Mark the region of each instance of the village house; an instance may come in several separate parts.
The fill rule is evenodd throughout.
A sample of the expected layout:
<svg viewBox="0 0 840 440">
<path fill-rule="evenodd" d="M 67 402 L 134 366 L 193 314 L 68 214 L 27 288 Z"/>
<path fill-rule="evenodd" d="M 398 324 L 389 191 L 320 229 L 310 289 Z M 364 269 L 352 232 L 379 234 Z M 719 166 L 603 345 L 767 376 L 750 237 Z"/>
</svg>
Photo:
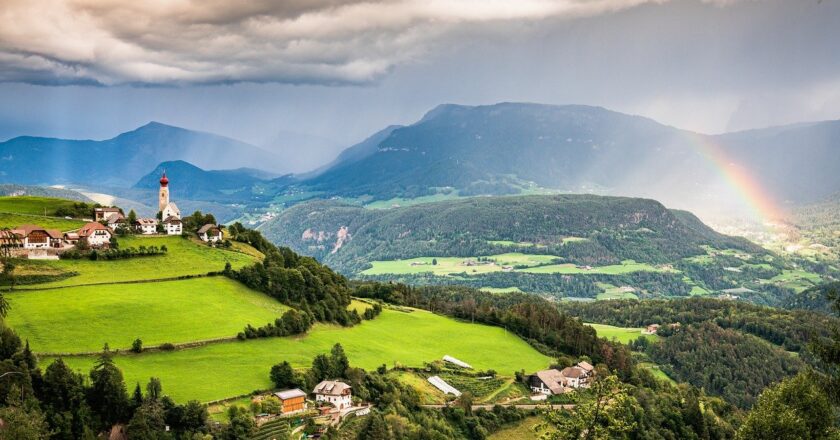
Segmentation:
<svg viewBox="0 0 840 440">
<path fill-rule="evenodd" d="M 99 222 L 107 219 L 110 215 L 115 214 L 121 214 L 119 208 L 102 207 L 100 208 L 94 208 L 94 221 Z"/>
<path fill-rule="evenodd" d="M 79 238 L 81 239 L 85 239 L 90 247 L 106 247 L 110 245 L 110 240 L 113 236 L 113 231 L 109 228 L 97 222 L 90 222 L 83 226 L 78 232 Z"/>
<path fill-rule="evenodd" d="M 161 218 L 166 219 L 172 217 L 179 219 L 181 218 L 181 214 L 179 209 L 174 202 L 169 202 L 164 208 L 161 212 L 162 213 Z"/>
<path fill-rule="evenodd" d="M 658 330 L 660 326 L 659 324 L 652 324 L 647 326 L 643 331 L 642 329 L 642 334 L 652 335 L 657 333 Z"/>
<path fill-rule="evenodd" d="M 158 220 L 151 218 L 140 218 L 136 220 L 134 225 L 135 231 L 143 235 L 152 235 L 157 233 Z"/>
<path fill-rule="evenodd" d="M 546 395 L 561 394 L 565 392 L 565 379 L 561 372 L 555 369 L 544 370 L 539 371 L 528 377 L 528 384 L 532 391 L 532 392 Z"/>
<path fill-rule="evenodd" d="M 78 233 L 74 232 L 69 232 L 64 234 L 64 240 L 68 243 L 72 245 L 76 245 L 78 242 L 80 238 Z"/>
<path fill-rule="evenodd" d="M 223 240 L 223 233 L 221 227 L 217 225 L 211 224 L 206 224 L 200 228 L 197 232 L 200 239 L 205 242 L 217 242 Z"/>
<path fill-rule="evenodd" d="M 566 368 L 560 372 L 564 377 L 566 386 L 573 388 L 585 388 L 589 386 L 591 378 L 594 376 L 594 367 L 586 361 L 580 362 L 574 366 Z"/>
<path fill-rule="evenodd" d="M 282 405 L 282 409 L 281 410 L 282 414 L 289 414 L 306 410 L 306 393 L 299 389 L 292 389 L 273 393 L 280 401 Z"/>
<path fill-rule="evenodd" d="M 345 383 L 340 381 L 334 381 L 326 380 L 321 382 L 314 388 L 313 393 L 316 397 L 316 402 L 326 402 L 331 404 L 340 410 L 348 408 L 352 406 L 352 400 L 351 387 Z"/>
<path fill-rule="evenodd" d="M 125 225 L 127 221 L 126 220 L 122 213 L 116 212 L 118 213 L 113 213 L 106 217 L 105 221 L 106 221 L 108 227 L 112 229 L 117 229 L 117 228 Z"/>
<path fill-rule="evenodd" d="M 183 226 L 181 221 L 179 217 L 169 216 L 164 219 L 162 223 L 164 228 L 165 233 L 168 235 L 181 235 Z"/>
<path fill-rule="evenodd" d="M 594 375 L 594 367 L 587 362 L 583 361 L 574 366 L 568 367 L 560 371 L 553 369 L 539 371 L 528 377 L 528 385 L 534 393 L 549 395 L 563 394 L 568 388 L 584 388 L 588 387 L 591 379 Z"/>
<path fill-rule="evenodd" d="M 36 249 L 59 248 L 63 247 L 63 234 L 57 230 L 46 229 L 40 226 L 28 224 L 22 225 L 11 231 L 16 236 L 20 247 L 27 249 Z"/>
</svg>

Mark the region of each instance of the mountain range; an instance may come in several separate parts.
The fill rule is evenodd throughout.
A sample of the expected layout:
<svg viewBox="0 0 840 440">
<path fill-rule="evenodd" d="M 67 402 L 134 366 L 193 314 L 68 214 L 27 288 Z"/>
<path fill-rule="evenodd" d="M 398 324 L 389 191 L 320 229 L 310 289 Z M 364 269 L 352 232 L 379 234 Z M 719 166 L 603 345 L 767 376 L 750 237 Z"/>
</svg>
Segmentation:
<svg viewBox="0 0 840 440">
<path fill-rule="evenodd" d="M 744 205 L 742 182 L 737 182 L 738 176 L 749 175 L 752 183 L 774 197 L 779 204 L 813 201 L 840 190 L 840 174 L 834 171 L 840 160 L 840 121 L 820 122 L 711 136 L 677 129 L 643 117 L 628 115 L 597 107 L 575 105 L 561 106 L 514 103 L 503 103 L 486 106 L 440 105 L 413 125 L 391 128 L 375 148 L 359 148 L 351 161 L 341 161 L 317 175 L 299 182 L 298 186 L 332 195 L 350 197 L 370 196 L 375 199 L 406 198 L 438 193 L 443 189 L 455 189 L 462 195 L 523 193 L 535 185 L 563 191 L 650 197 L 678 207 L 716 206 L 725 210 Z"/>
<path fill-rule="evenodd" d="M 182 198 L 266 207 L 276 200 L 297 203 L 306 199 L 339 197 L 358 203 L 441 195 L 460 196 L 544 193 L 585 193 L 653 198 L 673 208 L 687 209 L 704 215 L 738 216 L 748 212 L 758 196 L 780 206 L 811 202 L 840 191 L 840 174 L 835 171 L 840 158 L 840 121 L 818 122 L 716 135 L 704 135 L 664 125 L 651 119 L 584 105 L 559 106 L 523 103 L 504 103 L 479 106 L 444 104 L 433 109 L 413 125 L 387 127 L 341 153 L 336 159 L 310 172 L 276 177 L 285 167 L 281 158 L 263 149 L 225 137 L 169 126 L 154 122 L 104 141 L 19 137 L 0 143 L 0 180 L 10 183 L 50 185 L 73 184 L 99 191 L 154 190 L 156 175 L 164 169 L 184 176 Z M 757 187 L 763 194 L 752 194 Z"/>
<path fill-rule="evenodd" d="M 110 186 L 129 187 L 163 161 L 184 160 L 201 167 L 214 169 L 246 167 L 274 169 L 283 165 L 272 153 L 249 144 L 225 137 L 152 122 L 137 129 L 106 140 L 75 140 L 22 136 L 0 143 L 0 175 L 3 181 L 10 183 L 47 185 L 60 184 L 78 184 L 96 187 Z"/>
</svg>

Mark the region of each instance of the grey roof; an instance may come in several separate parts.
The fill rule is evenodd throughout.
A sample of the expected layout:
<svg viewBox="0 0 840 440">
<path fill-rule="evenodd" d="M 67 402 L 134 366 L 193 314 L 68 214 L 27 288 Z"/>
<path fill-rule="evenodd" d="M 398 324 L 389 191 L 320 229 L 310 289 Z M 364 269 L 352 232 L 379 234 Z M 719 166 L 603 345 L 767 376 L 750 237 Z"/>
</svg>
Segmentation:
<svg viewBox="0 0 840 440">
<path fill-rule="evenodd" d="M 221 232 L 221 228 L 217 225 L 211 224 L 206 224 L 198 230 L 198 234 L 203 234 L 208 232 L 213 229 L 215 229 Z"/>
<path fill-rule="evenodd" d="M 314 394 L 331 395 L 336 396 L 343 395 L 345 391 L 348 391 L 352 388 L 348 385 L 340 381 L 330 381 L 326 380 L 321 382 L 314 388 L 313 392 Z"/>
<path fill-rule="evenodd" d="M 587 372 L 590 372 L 594 370 L 594 367 L 589 363 L 585 361 L 581 361 L 576 365 L 581 368 Z"/>
<path fill-rule="evenodd" d="M 554 394 L 559 394 L 563 393 L 565 378 L 561 372 L 555 369 L 537 371 L 535 374 Z"/>
<path fill-rule="evenodd" d="M 568 367 L 562 370 L 561 374 L 566 378 L 574 378 L 576 379 L 586 377 L 587 373 L 583 368 L 576 366 L 572 367 Z"/>
<path fill-rule="evenodd" d="M 275 396 L 282 400 L 290 399 L 297 397 L 306 397 L 306 393 L 299 389 L 291 389 L 289 390 L 285 390 L 278 392 L 274 393 Z"/>
</svg>

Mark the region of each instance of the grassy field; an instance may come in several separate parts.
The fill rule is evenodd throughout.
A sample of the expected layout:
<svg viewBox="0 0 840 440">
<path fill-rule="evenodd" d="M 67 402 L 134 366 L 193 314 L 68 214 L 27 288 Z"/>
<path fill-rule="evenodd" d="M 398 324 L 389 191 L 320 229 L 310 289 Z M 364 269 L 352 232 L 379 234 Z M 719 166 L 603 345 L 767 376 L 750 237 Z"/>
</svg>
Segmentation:
<svg viewBox="0 0 840 440">
<path fill-rule="evenodd" d="M 788 270 L 786 269 L 780 274 L 770 279 L 769 282 L 788 288 L 795 290 L 798 293 L 803 291 L 821 282 L 821 277 L 817 274 L 801 270 Z"/>
<path fill-rule="evenodd" d="M 659 366 L 653 363 L 649 362 L 643 362 L 639 364 L 639 368 L 643 368 L 648 370 L 652 373 L 654 377 L 664 382 L 668 382 L 672 384 L 676 384 L 677 382 L 661 370 Z"/>
<path fill-rule="evenodd" d="M 0 212 L 36 215 L 41 216 L 52 216 L 57 209 L 64 207 L 72 207 L 75 202 L 63 199 L 45 197 L 27 196 L 6 196 L 0 198 Z"/>
<path fill-rule="evenodd" d="M 315 355 L 328 352 L 337 341 L 343 345 L 352 364 L 367 369 L 373 369 L 384 363 L 390 366 L 397 362 L 405 365 L 420 366 L 423 362 L 438 359 L 448 354 L 470 363 L 477 369 L 495 369 L 501 374 L 509 375 L 518 370 L 534 371 L 548 366 L 552 359 L 541 354 L 519 338 L 501 328 L 461 322 L 420 310 L 409 313 L 385 310 L 375 319 L 350 328 L 322 325 L 318 325 L 305 336 L 296 338 L 271 338 L 214 344 L 192 349 L 115 357 L 116 363 L 124 372 L 127 382 L 131 387 L 136 382 L 146 383 L 150 376 L 161 377 L 166 393 L 181 402 L 191 399 L 209 401 L 271 387 L 268 373 L 272 365 L 286 359 L 296 367 L 308 367 Z M 72 367 L 87 372 L 95 360 L 91 357 L 79 358 L 64 359 Z"/>
<path fill-rule="evenodd" d="M 521 272 L 541 274 L 551 273 L 562 274 L 594 274 L 617 275 L 641 271 L 660 272 L 673 272 L 673 270 L 660 268 L 644 263 L 638 263 L 632 260 L 624 260 L 620 265 L 598 266 L 594 266 L 589 269 L 577 266 L 573 264 L 556 264 L 523 269 L 519 270 Z"/>
<path fill-rule="evenodd" d="M 229 261 L 234 269 L 240 268 L 256 261 L 257 257 L 241 252 L 212 248 L 178 236 L 166 237 L 154 237 L 132 236 L 118 239 L 121 248 L 145 246 L 167 246 L 168 251 L 167 255 L 107 261 L 75 260 L 43 261 L 28 261 L 20 263 L 23 270 L 35 270 L 40 266 L 67 272 L 77 272 L 79 275 L 55 282 L 37 285 L 37 287 L 74 286 L 84 284 L 110 282 L 147 280 L 178 277 L 177 276 L 206 274 L 211 271 L 220 271 L 224 269 L 225 263 Z M 257 252 L 251 248 L 250 254 Z M 31 268 L 25 266 L 36 266 Z"/>
<path fill-rule="evenodd" d="M 393 371 L 388 373 L 405 385 L 410 386 L 418 392 L 420 398 L 421 404 L 427 405 L 442 404 L 446 402 L 447 396 L 441 391 L 429 383 L 427 379 L 410 372 L 402 371 Z"/>
<path fill-rule="evenodd" d="M 86 223 L 79 220 L 69 220 L 62 218 L 38 216 L 39 215 L 5 213 L 0 213 L 0 228 L 6 228 L 13 229 L 25 224 L 35 224 L 43 227 L 47 229 L 57 229 L 63 232 L 72 231 L 80 228 Z"/>
<path fill-rule="evenodd" d="M 100 350 L 106 341 L 112 349 L 130 347 L 132 341 L 138 337 L 148 346 L 164 343 L 178 343 L 234 336 L 248 323 L 258 327 L 279 317 L 288 307 L 261 293 L 253 291 L 239 283 L 224 277 L 212 277 L 167 282 L 73 287 L 59 290 L 18 291 L 4 295 L 12 306 L 6 321 L 23 338 L 29 340 L 34 351 L 68 353 Z"/>
<path fill-rule="evenodd" d="M 365 208 L 372 209 L 389 209 L 395 207 L 399 207 L 410 206 L 419 204 L 436 202 L 448 200 L 452 200 L 460 198 L 457 191 L 453 191 L 446 194 L 440 193 L 408 199 L 404 198 L 394 198 L 387 200 L 380 200 L 364 204 Z"/>
<path fill-rule="evenodd" d="M 600 283 L 596 283 L 598 287 L 604 289 L 604 292 L 598 293 L 595 299 L 601 300 L 624 299 L 638 299 L 638 296 L 632 291 L 628 289 L 610 284 L 598 282 Z"/>
<path fill-rule="evenodd" d="M 640 336 L 644 336 L 650 339 L 656 339 L 659 337 L 655 335 L 642 335 L 641 328 L 635 328 L 617 327 L 603 324 L 585 323 L 596 330 L 599 337 L 602 337 L 611 340 L 615 339 L 617 341 L 625 344 L 636 339 Z"/>
<path fill-rule="evenodd" d="M 509 293 L 519 293 L 524 292 L 520 288 L 516 287 L 497 288 L 493 287 L 481 287 L 479 290 L 490 293 L 502 294 Z"/>
<path fill-rule="evenodd" d="M 538 440 L 542 431 L 538 432 L 535 429 L 536 426 L 544 422 L 543 418 L 538 416 L 532 416 L 534 417 L 529 417 L 516 424 L 509 426 L 498 431 L 489 436 L 487 440 Z M 548 432 L 552 432 L 556 430 L 548 428 Z"/>
<path fill-rule="evenodd" d="M 353 299 L 350 305 L 346 308 L 349 310 L 356 310 L 360 315 L 368 309 L 373 307 L 373 305 L 367 302 L 359 300 Z"/>
<path fill-rule="evenodd" d="M 535 266 L 549 264 L 557 259 L 557 256 L 514 253 L 507 253 L 487 256 L 488 262 L 479 262 L 477 258 L 445 257 L 422 257 L 403 260 L 381 261 L 375 261 L 371 263 L 373 267 L 362 272 L 361 275 L 406 274 L 416 274 L 430 272 L 438 276 L 443 276 L 461 273 L 478 274 L 497 272 L 501 272 L 504 266 L 515 266 L 520 265 Z M 471 266 L 464 263 L 468 261 L 476 264 Z M 432 264 L 435 259 L 438 264 Z"/>
</svg>

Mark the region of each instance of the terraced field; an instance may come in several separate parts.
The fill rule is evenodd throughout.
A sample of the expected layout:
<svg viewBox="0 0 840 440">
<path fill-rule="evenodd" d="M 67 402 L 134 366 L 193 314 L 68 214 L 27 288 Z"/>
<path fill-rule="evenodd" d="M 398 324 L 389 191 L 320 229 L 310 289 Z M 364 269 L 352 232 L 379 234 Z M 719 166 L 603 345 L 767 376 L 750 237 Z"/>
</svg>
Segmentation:
<svg viewBox="0 0 840 440">
<path fill-rule="evenodd" d="M 552 359 L 541 354 L 522 340 L 501 328 L 461 322 L 420 310 L 409 313 L 385 309 L 376 319 L 350 328 L 317 324 L 306 336 L 290 338 L 272 338 L 220 343 L 171 352 L 156 352 L 139 355 L 124 355 L 115 357 L 116 364 L 123 370 L 127 383 L 144 382 L 151 376 L 160 377 L 168 394 L 178 401 L 193 399 L 208 401 L 248 393 L 254 390 L 271 388 L 268 373 L 272 365 L 284 360 L 296 367 L 307 367 L 315 355 L 328 352 L 335 342 L 341 343 L 353 365 L 367 369 L 373 369 L 382 364 L 392 366 L 396 363 L 413 366 L 422 366 L 423 362 L 439 359 L 448 354 L 470 363 L 477 369 L 494 369 L 501 374 L 510 375 L 520 369 L 531 371 L 547 367 Z M 75 357 L 64 359 L 71 367 L 87 372 L 95 361 L 94 357 Z"/>
</svg>

